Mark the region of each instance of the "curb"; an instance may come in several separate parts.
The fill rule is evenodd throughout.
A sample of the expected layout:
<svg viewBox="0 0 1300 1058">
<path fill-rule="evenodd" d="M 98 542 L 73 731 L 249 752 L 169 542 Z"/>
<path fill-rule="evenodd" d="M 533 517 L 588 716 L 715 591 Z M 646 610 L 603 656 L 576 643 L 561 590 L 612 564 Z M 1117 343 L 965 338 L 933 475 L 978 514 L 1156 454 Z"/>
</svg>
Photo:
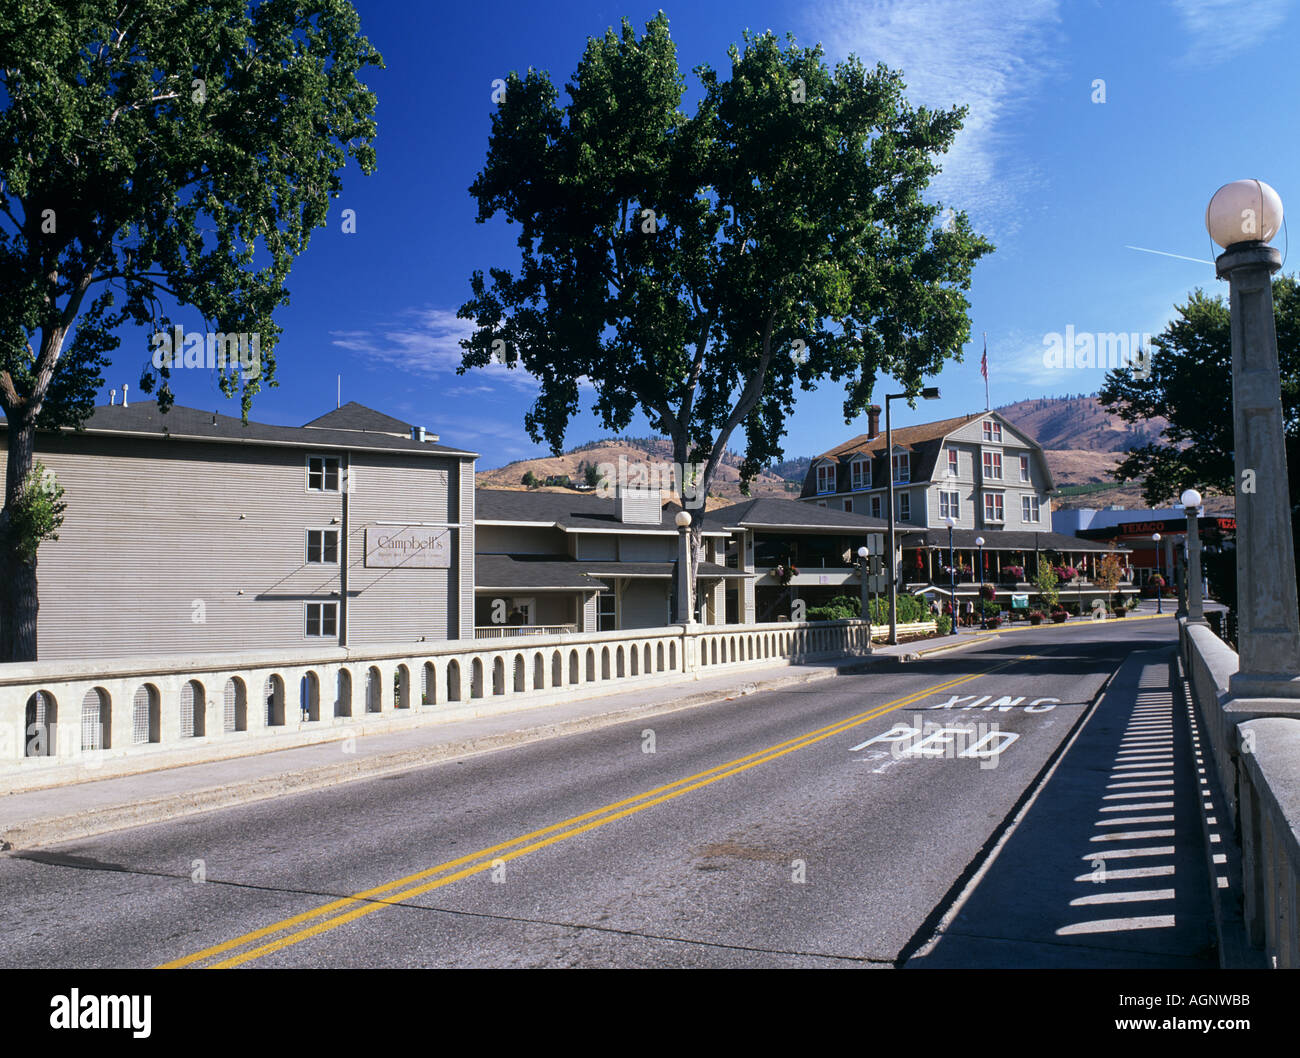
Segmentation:
<svg viewBox="0 0 1300 1058">
<path fill-rule="evenodd" d="M 605 727 L 645 717 L 674 712 L 739 697 L 864 672 L 875 663 L 869 657 L 847 660 L 828 669 L 756 682 L 739 680 L 730 689 L 704 691 L 671 701 L 619 709 L 428 747 L 392 752 L 335 764 L 287 771 L 250 782 L 234 782 L 187 791 L 140 802 L 131 802 L 9 826 L 0 835 L 0 851 L 23 850 L 269 799 L 285 794 L 301 793 L 488 752 Z"/>
</svg>

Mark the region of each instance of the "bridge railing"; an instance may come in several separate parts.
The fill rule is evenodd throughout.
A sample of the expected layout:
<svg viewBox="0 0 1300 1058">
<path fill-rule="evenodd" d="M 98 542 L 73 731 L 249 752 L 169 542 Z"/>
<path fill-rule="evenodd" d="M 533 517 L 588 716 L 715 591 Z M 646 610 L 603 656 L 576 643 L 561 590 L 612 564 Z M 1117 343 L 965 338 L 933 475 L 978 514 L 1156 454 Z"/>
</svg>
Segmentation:
<svg viewBox="0 0 1300 1058">
<path fill-rule="evenodd" d="M 668 681 L 693 681 L 723 671 L 864 653 L 867 640 L 863 621 L 844 621 L 677 627 L 376 646 L 12 664 L 0 666 L 0 790 L 27 788 L 340 739 L 348 736 L 587 697 Z"/>
<path fill-rule="evenodd" d="M 1300 719 L 1266 715 L 1252 708 L 1250 701 L 1234 700 L 1228 690 L 1230 677 L 1238 670 L 1238 656 L 1207 626 L 1180 621 L 1180 640 L 1189 683 L 1237 829 L 1241 850 L 1243 915 L 1250 944 L 1263 950 L 1271 965 L 1280 968 L 1300 968 Z"/>
</svg>

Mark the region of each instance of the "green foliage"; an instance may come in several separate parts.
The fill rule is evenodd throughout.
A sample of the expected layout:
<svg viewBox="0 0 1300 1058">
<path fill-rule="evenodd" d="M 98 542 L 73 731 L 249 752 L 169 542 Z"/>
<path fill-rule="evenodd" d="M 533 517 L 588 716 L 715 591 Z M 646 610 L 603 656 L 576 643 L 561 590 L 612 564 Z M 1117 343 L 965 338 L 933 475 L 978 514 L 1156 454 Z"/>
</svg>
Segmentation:
<svg viewBox="0 0 1300 1058">
<path fill-rule="evenodd" d="M 29 563 L 35 558 L 39 545 L 46 540 L 58 540 L 57 531 L 62 525 L 66 508 L 63 488 L 52 473 L 38 461 L 29 475 L 17 501 L 9 508 L 6 530 L 13 549 L 22 561 Z"/>
<path fill-rule="evenodd" d="M 522 476 L 521 483 L 530 488 L 535 487 L 540 483 L 532 470 L 529 470 Z"/>
<path fill-rule="evenodd" d="M 585 485 L 594 488 L 599 486 L 601 481 L 601 476 L 597 466 L 594 464 L 589 463 L 585 465 L 584 474 Z"/>
<path fill-rule="evenodd" d="M 39 426 L 77 426 L 89 412 L 118 327 L 128 322 L 160 330 L 171 327 L 159 296 L 195 308 L 215 331 L 259 333 L 262 369 L 255 374 L 229 369 L 218 380 L 226 396 L 241 392 L 244 415 L 263 383 L 273 384 L 277 328 L 271 313 L 289 297 L 284 281 L 314 228 L 324 225 L 348 157 L 373 172 L 376 98 L 357 78 L 359 70 L 383 62 L 359 31 L 359 17 L 344 0 L 250 5 L 244 0 L 181 4 L 165 0 L 86 0 L 77 4 L 28 0 L 0 7 L 0 194 L 0 257 L 0 379 L 7 371 L 14 390 L 0 385 L 0 403 L 12 423 L 39 406 Z M 142 390 L 150 393 L 157 382 L 148 331 L 141 336 Z M 164 367 L 158 399 L 164 410 L 171 402 Z"/>
<path fill-rule="evenodd" d="M 942 635 L 950 634 L 952 627 L 951 617 L 945 614 L 941 614 L 936 618 L 937 634 Z"/>
<path fill-rule="evenodd" d="M 743 48 L 731 47 L 729 80 L 706 65 L 696 69 L 702 90 L 692 115 L 681 109 L 686 85 L 662 11 L 638 38 L 630 22 L 589 41 L 561 106 L 557 88 L 546 72 L 511 73 L 492 123 L 486 164 L 471 186 L 482 223 L 499 214 L 519 227 L 520 269 L 473 273 L 470 298 L 457 313 L 477 326 L 464 345 L 462 369 L 488 364 L 500 340 L 509 366 L 522 366 L 540 380 L 540 391 L 524 422 L 531 437 L 559 452 L 585 378 L 594 383 L 596 415 L 608 428 L 622 432 L 639 410 L 672 440 L 676 462 L 705 461 L 701 490 L 709 493 L 717 464 L 736 429 L 745 434 L 744 484 L 781 455 L 780 441 L 799 390 L 826 378 L 846 385 L 846 421 L 871 402 L 875 378 L 887 374 L 910 392 L 943 367 L 969 337 L 966 296 L 974 263 L 993 248 L 958 211 L 940 225 L 943 203 L 930 199 L 928 185 L 959 129 L 965 110 L 912 109 L 900 74 L 850 58 L 832 71 L 819 48 L 783 47 L 774 34 L 745 35 Z"/>
<path fill-rule="evenodd" d="M 1059 578 L 1049 562 L 1045 557 L 1040 557 L 1038 563 L 1036 572 L 1032 582 L 1041 598 L 1044 606 L 1050 609 L 1057 604 L 1059 597 Z"/>
</svg>

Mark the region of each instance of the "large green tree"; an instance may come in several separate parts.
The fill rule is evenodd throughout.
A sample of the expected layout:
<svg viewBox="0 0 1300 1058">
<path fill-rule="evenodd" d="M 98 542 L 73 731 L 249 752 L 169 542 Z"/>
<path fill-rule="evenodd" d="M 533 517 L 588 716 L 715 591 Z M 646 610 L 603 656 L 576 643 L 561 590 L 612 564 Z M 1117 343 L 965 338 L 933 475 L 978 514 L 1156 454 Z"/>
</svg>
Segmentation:
<svg viewBox="0 0 1300 1058">
<path fill-rule="evenodd" d="M 625 430 L 639 409 L 672 443 L 676 463 L 704 462 L 698 493 L 705 496 L 733 433 L 744 430 L 746 482 L 781 454 L 781 439 L 798 390 L 825 378 L 844 383 L 846 422 L 870 403 L 876 376 L 888 373 L 911 392 L 955 355 L 969 336 L 966 296 L 974 263 L 993 246 L 972 231 L 966 216 L 923 197 L 960 125 L 965 110 L 932 111 L 909 106 L 900 74 L 851 59 L 830 70 L 817 49 L 746 33 L 743 49 L 731 46 L 729 80 L 700 65 L 701 97 L 689 117 L 682 109 L 685 84 L 662 12 L 639 39 L 629 23 L 589 41 L 562 104 L 547 73 L 511 74 L 493 117 L 486 165 L 471 187 L 482 223 L 499 214 L 519 227 L 520 269 L 475 272 L 459 316 L 476 321 L 460 370 L 501 359 L 538 377 L 541 389 L 525 420 L 529 435 L 559 452 L 585 382 L 594 387 L 594 407 L 607 429 Z"/>
<path fill-rule="evenodd" d="M 1153 506 L 1176 504 L 1183 490 L 1194 487 L 1206 495 L 1233 495 L 1234 485 L 1231 344 L 1230 313 L 1225 298 L 1194 290 L 1185 304 L 1175 306 L 1177 316 L 1153 342 L 1150 373 L 1121 369 L 1109 371 L 1098 396 L 1101 404 L 1131 424 L 1159 416 L 1169 420 L 1160 440 L 1130 451 L 1113 473 L 1118 482 L 1142 480 L 1144 500 Z M 1300 282 L 1292 275 L 1273 279 L 1274 310 L 1280 368 L 1282 405 L 1294 534 L 1300 543 L 1300 342 Z M 1205 567 L 1213 588 L 1224 602 L 1235 603 L 1235 558 L 1231 552 L 1212 552 L 1205 555 Z M 1277 487 L 1275 482 L 1256 482 L 1258 488 Z M 1219 544 L 1217 538 L 1205 541 L 1210 547 Z"/>
<path fill-rule="evenodd" d="M 374 170 L 375 98 L 357 75 L 382 60 L 360 32 L 358 15 L 345 0 L 209 0 L 201 4 L 168 0 L 8 0 L 0 9 L 0 407 L 7 418 L 8 450 L 4 508 L 0 515 L 0 661 L 34 659 L 37 651 L 36 547 L 29 526 L 49 525 L 26 515 L 25 504 L 49 505 L 51 491 L 31 487 L 36 429 L 78 427 L 90 413 L 119 326 L 143 325 L 142 360 L 152 332 L 171 327 L 165 306 L 185 306 L 199 312 L 214 332 L 259 334 L 261 363 L 255 371 L 235 364 L 220 373 L 226 396 L 239 393 L 245 417 L 255 392 L 274 381 L 277 329 L 272 312 L 287 299 L 287 273 L 341 188 L 340 174 L 350 156 L 368 173 Z M 146 367 L 140 388 L 157 394 L 164 411 L 171 403 L 165 364 L 158 374 Z"/>
</svg>

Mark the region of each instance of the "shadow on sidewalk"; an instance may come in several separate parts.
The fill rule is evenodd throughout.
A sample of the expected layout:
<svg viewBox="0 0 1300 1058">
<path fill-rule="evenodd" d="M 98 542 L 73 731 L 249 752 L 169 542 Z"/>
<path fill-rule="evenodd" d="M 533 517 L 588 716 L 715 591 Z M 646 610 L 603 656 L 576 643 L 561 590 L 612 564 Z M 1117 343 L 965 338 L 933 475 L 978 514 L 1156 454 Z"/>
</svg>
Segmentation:
<svg viewBox="0 0 1300 1058">
<path fill-rule="evenodd" d="M 993 967 L 1048 968 L 1218 968 L 1215 932 L 1199 811 L 1198 783 L 1186 717 L 1175 701 L 1172 650 L 1162 649 L 1131 654 L 1053 773 L 960 898 L 957 913 L 905 964 L 910 968 Z"/>
</svg>

